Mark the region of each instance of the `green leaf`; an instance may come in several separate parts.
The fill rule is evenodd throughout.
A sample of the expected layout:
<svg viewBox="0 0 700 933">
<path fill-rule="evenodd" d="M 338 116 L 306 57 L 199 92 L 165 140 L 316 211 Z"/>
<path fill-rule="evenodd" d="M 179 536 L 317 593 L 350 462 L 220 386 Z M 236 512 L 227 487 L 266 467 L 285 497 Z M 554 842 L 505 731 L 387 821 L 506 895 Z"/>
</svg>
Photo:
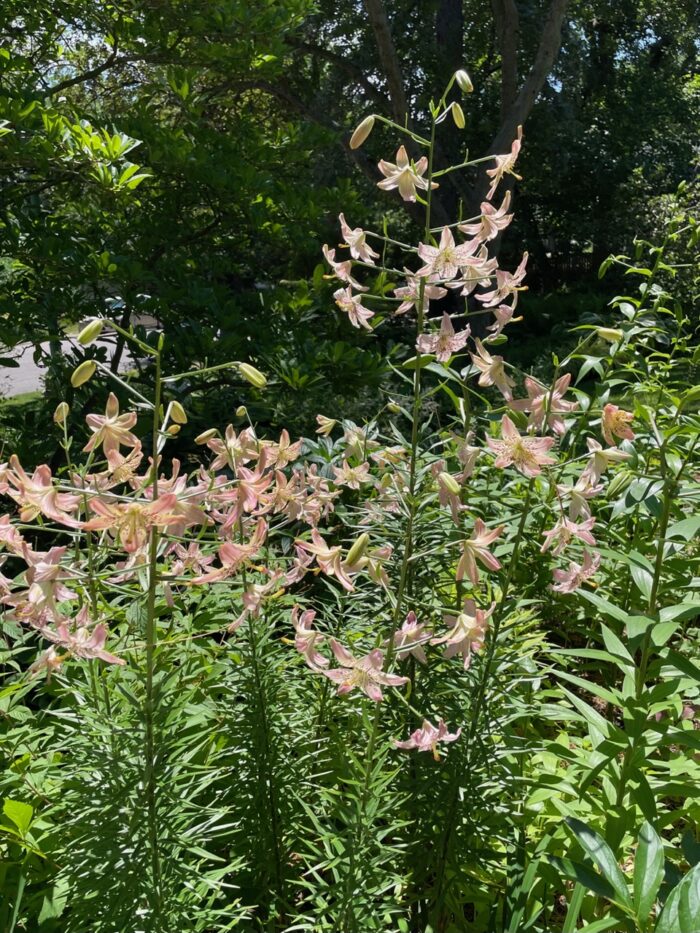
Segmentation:
<svg viewBox="0 0 700 933">
<path fill-rule="evenodd" d="M 695 538 L 700 530 L 700 515 L 690 517 L 675 523 L 668 528 L 666 538 L 672 538 L 677 537 L 682 538 L 688 542 Z"/>
<path fill-rule="evenodd" d="M 563 877 L 579 883 L 587 889 L 598 895 L 614 901 L 615 897 L 615 890 L 604 878 L 583 864 L 567 858 L 562 858 L 548 854 L 548 861 L 560 872 Z"/>
<path fill-rule="evenodd" d="M 700 924 L 700 889 L 700 865 L 696 865 L 670 893 L 655 927 L 655 933 L 696 933 Z"/>
<path fill-rule="evenodd" d="M 32 821 L 34 811 L 30 805 L 23 802 L 6 798 L 3 803 L 3 813 L 12 824 L 16 826 L 21 836 L 26 836 Z"/>
<path fill-rule="evenodd" d="M 613 887 L 616 895 L 615 900 L 619 903 L 631 908 L 632 904 L 626 881 L 611 849 L 601 836 L 581 821 L 573 817 L 566 817 L 566 824 L 589 857 L 595 862 L 606 881 Z"/>
<path fill-rule="evenodd" d="M 637 852 L 635 858 L 633 891 L 634 889 L 634 907 L 636 915 L 641 922 L 646 921 L 652 908 L 659 890 L 664 874 L 664 851 L 662 841 L 651 824 L 645 821 L 639 831 Z"/>
</svg>

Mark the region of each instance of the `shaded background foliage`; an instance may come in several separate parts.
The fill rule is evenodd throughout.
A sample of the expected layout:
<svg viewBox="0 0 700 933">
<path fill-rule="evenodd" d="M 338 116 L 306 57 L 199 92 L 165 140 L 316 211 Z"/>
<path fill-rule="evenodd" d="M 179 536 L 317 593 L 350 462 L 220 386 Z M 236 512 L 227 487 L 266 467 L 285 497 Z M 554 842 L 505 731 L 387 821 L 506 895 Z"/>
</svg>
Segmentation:
<svg viewBox="0 0 700 933">
<path fill-rule="evenodd" d="M 356 0 L 339 6 L 326 0 L 189 2 L 20 4 L 0 3 L 0 120 L 6 121 L 0 147 L 0 342 L 9 348 L 29 339 L 49 362 L 48 401 L 64 396 L 68 366 L 57 339 L 63 329 L 108 306 L 123 324 L 153 315 L 165 327 L 171 365 L 182 370 L 192 361 L 255 358 L 270 367 L 279 389 L 256 414 L 260 419 L 308 431 L 309 415 L 333 404 L 362 417 L 388 378 L 382 358 L 402 336 L 400 327 L 379 338 L 348 334 L 340 323 L 319 264 L 319 245 L 337 242 L 337 205 L 355 223 L 376 222 L 386 209 L 394 229 L 412 237 L 414 219 L 401 202 L 375 198 L 376 159 L 390 156 L 387 138 L 377 131 L 361 151 L 347 150 L 348 129 L 371 110 L 424 128 L 429 94 L 457 67 L 468 67 L 476 89 L 469 99 L 468 132 L 472 156 L 507 150 L 519 122 L 526 126 L 515 226 L 503 245 L 504 263 L 529 250 L 531 291 L 519 339 L 558 342 L 560 326 L 602 307 L 604 300 L 591 290 L 591 273 L 609 252 L 628 252 L 635 235 L 654 232 L 662 205 L 681 181 L 693 179 L 700 97 L 697 38 L 700 14 L 695 0 L 570 2 Z M 435 216 L 474 213 L 484 192 L 484 175 L 446 176 L 435 203 Z M 239 402 L 226 374 L 212 382 L 210 397 L 226 412 Z M 455 163 L 463 156 L 458 132 L 442 134 L 440 160 Z"/>
</svg>

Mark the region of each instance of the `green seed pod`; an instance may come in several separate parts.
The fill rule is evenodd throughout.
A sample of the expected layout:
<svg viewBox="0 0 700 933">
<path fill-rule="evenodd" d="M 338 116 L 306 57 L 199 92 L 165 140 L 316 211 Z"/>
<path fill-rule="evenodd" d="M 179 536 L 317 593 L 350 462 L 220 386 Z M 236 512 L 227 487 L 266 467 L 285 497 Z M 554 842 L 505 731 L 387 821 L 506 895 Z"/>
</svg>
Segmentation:
<svg viewBox="0 0 700 933">
<path fill-rule="evenodd" d="M 366 140 L 372 131 L 375 121 L 375 117 L 372 114 L 361 121 L 353 133 L 349 142 L 350 148 L 354 150 L 360 147 Z"/>
<path fill-rule="evenodd" d="M 244 363 L 239 363 L 238 368 L 241 374 L 250 384 L 259 389 L 264 388 L 267 384 L 267 379 L 264 374 L 250 364 Z"/>
<path fill-rule="evenodd" d="M 86 383 L 94 374 L 97 368 L 95 362 L 92 360 L 84 360 L 74 371 L 71 377 L 71 384 L 75 389 Z"/>
<path fill-rule="evenodd" d="M 181 404 L 177 401 L 173 401 L 170 406 L 170 414 L 173 422 L 178 425 L 183 425 L 187 423 L 188 419 L 185 411 Z"/>
<path fill-rule="evenodd" d="M 370 539 L 368 533 L 362 533 L 351 547 L 347 555 L 347 563 L 353 565 L 364 556 Z"/>
<path fill-rule="evenodd" d="M 464 93 L 471 93 L 474 89 L 473 84 L 467 72 L 460 69 L 455 74 L 455 81 L 460 89 Z"/>
</svg>

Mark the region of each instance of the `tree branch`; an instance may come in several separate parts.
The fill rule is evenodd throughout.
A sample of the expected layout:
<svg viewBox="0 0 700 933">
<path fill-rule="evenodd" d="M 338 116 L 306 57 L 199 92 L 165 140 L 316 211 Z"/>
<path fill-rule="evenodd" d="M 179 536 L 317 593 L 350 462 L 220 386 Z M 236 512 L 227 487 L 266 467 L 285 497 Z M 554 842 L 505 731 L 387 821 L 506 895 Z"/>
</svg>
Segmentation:
<svg viewBox="0 0 700 933">
<path fill-rule="evenodd" d="M 399 124 L 403 124 L 408 112 L 401 67 L 394 43 L 387 14 L 382 0 L 362 0 L 376 41 L 380 61 L 387 83 L 393 119 Z"/>
<path fill-rule="evenodd" d="M 47 89 L 48 95 L 54 95 L 73 86 L 92 80 L 111 68 L 116 61 L 118 52 L 118 45 L 115 37 L 113 48 L 111 53 L 105 61 L 84 73 L 62 81 L 54 85 Z"/>
</svg>

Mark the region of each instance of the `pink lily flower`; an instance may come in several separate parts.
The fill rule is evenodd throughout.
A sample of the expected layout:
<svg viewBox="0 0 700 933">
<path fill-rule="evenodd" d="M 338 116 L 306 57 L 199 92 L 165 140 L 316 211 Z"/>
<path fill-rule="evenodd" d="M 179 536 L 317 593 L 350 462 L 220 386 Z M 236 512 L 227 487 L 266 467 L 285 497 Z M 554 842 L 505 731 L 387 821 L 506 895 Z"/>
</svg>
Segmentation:
<svg viewBox="0 0 700 933">
<path fill-rule="evenodd" d="M 335 484 L 339 486 L 346 486 L 351 489 L 359 490 L 361 485 L 372 482 L 372 478 L 369 473 L 370 468 L 368 463 L 364 462 L 354 467 L 349 464 L 347 460 L 343 460 L 342 468 L 332 467 L 335 474 Z"/>
<path fill-rule="evenodd" d="M 393 643 L 397 660 L 403 660 L 410 656 L 415 657 L 417 661 L 423 665 L 427 664 L 427 659 L 423 645 L 429 640 L 426 625 L 418 622 L 415 612 L 410 611 L 400 629 L 395 632 L 393 638 Z M 388 641 L 384 643 L 385 649 L 389 645 Z"/>
<path fill-rule="evenodd" d="M 483 242 L 487 242 L 497 237 L 500 232 L 508 227 L 512 220 L 513 214 L 508 214 L 512 192 L 507 191 L 501 206 L 497 209 L 487 201 L 481 203 L 481 216 L 478 223 L 459 225 L 460 231 L 470 236 L 476 237 Z"/>
<path fill-rule="evenodd" d="M 263 518 L 259 518 L 250 539 L 244 543 L 235 543 L 227 540 L 218 550 L 218 556 L 222 566 L 201 576 L 194 578 L 189 582 L 193 585 L 216 582 L 233 576 L 244 563 L 251 560 L 258 554 L 266 539 L 268 530 L 267 522 Z"/>
<path fill-rule="evenodd" d="M 470 353 L 472 361 L 481 374 L 478 381 L 479 386 L 488 387 L 496 385 L 509 402 L 512 398 L 512 389 L 516 383 L 506 374 L 503 357 L 496 355 L 492 356 L 485 348 L 480 340 L 476 338 L 475 342 L 477 350 L 477 354 Z"/>
<path fill-rule="evenodd" d="M 328 659 L 319 653 L 316 646 L 324 641 L 324 636 L 312 627 L 316 614 L 315 610 L 306 610 L 300 613 L 296 605 L 291 612 L 291 617 L 296 633 L 294 645 L 296 649 L 304 658 L 310 669 L 318 673 L 323 673 L 322 669 L 328 667 L 329 663 Z"/>
<path fill-rule="evenodd" d="M 470 258 L 462 269 L 462 277 L 446 283 L 447 287 L 451 289 L 461 289 L 459 294 L 466 297 L 470 294 L 479 286 L 486 287 L 490 285 L 492 276 L 497 270 L 497 258 L 490 258 L 486 247 L 482 246 L 475 255 Z"/>
<path fill-rule="evenodd" d="M 430 300 L 439 300 L 447 294 L 447 289 L 431 284 L 422 277 L 405 270 L 406 276 L 406 285 L 394 289 L 394 295 L 398 298 L 402 299 L 402 303 L 395 310 L 395 315 L 399 315 L 418 307 L 420 296 L 421 282 L 426 281 L 423 290 L 423 312 L 428 310 Z"/>
<path fill-rule="evenodd" d="M 105 624 L 99 623 L 91 631 L 86 625 L 82 625 L 71 631 L 65 623 L 61 622 L 56 627 L 56 632 L 52 639 L 58 644 L 66 649 L 70 656 L 88 660 L 98 659 L 110 664 L 123 665 L 127 662 L 105 650 L 105 646 L 108 632 Z M 44 632 L 45 637 L 49 637 L 49 632 Z"/>
<path fill-rule="evenodd" d="M 590 455 L 589 461 L 581 475 L 579 482 L 586 483 L 592 486 L 596 485 L 612 463 L 622 462 L 630 459 L 631 454 L 620 450 L 616 447 L 603 448 L 599 442 L 592 438 L 587 438 L 587 444 Z"/>
<path fill-rule="evenodd" d="M 481 452 L 481 448 L 473 446 L 471 442 L 474 438 L 473 432 L 469 432 L 465 438 L 456 438 L 457 442 L 456 455 L 462 467 L 462 472 L 455 477 L 459 482 L 463 483 L 470 478 L 473 473 L 478 457 Z"/>
<path fill-rule="evenodd" d="M 634 415 L 630 412 L 625 411 L 612 404 L 605 404 L 602 415 L 602 432 L 605 442 L 609 445 L 613 445 L 615 441 L 613 436 L 624 439 L 631 440 L 635 439 L 635 434 L 628 425 L 634 420 Z"/>
<path fill-rule="evenodd" d="M 311 532 L 312 543 L 299 539 L 295 541 L 295 546 L 313 555 L 321 571 L 329 576 L 335 576 L 341 585 L 348 591 L 354 591 L 354 586 L 349 575 L 349 568 L 343 561 L 341 555 L 342 551 L 341 546 L 329 547 L 316 528 L 313 528 Z"/>
<path fill-rule="evenodd" d="M 573 538 L 577 538 L 591 546 L 595 546 L 596 540 L 591 531 L 597 520 L 592 516 L 579 524 L 566 517 L 562 516 L 549 531 L 544 533 L 545 541 L 540 549 L 543 554 L 555 543 L 552 554 L 557 556 L 566 548 Z"/>
<path fill-rule="evenodd" d="M 513 310 L 517 307 L 519 291 L 527 290 L 527 286 L 521 285 L 526 273 L 526 267 L 529 255 L 526 251 L 519 265 L 514 273 L 496 269 L 496 287 L 490 291 L 477 295 L 476 298 L 488 307 L 502 303 L 508 296 L 513 295 Z"/>
<path fill-rule="evenodd" d="M 552 586 L 552 590 L 565 594 L 569 594 L 575 591 L 595 574 L 599 567 L 601 559 L 600 553 L 596 552 L 592 555 L 584 549 L 582 565 L 571 561 L 567 570 L 553 569 L 553 576 L 556 584 Z"/>
<path fill-rule="evenodd" d="M 402 145 L 396 152 L 396 164 L 381 160 L 378 165 L 380 171 L 386 178 L 376 184 L 383 190 L 388 191 L 398 188 L 402 200 L 412 202 L 416 200 L 416 189 L 428 190 L 428 180 L 422 177 L 428 168 L 428 160 L 426 156 L 421 157 L 415 165 L 409 160 L 405 147 Z M 434 188 L 439 187 L 434 181 L 430 187 Z"/>
<path fill-rule="evenodd" d="M 350 248 L 350 253 L 353 258 L 369 264 L 374 265 L 374 259 L 379 258 L 379 253 L 375 252 L 366 242 L 366 234 L 364 230 L 358 227 L 353 229 L 350 228 L 345 219 L 343 213 L 340 213 L 339 218 L 341 230 L 346 245 Z"/>
<path fill-rule="evenodd" d="M 462 612 L 458 616 L 445 615 L 444 622 L 451 628 L 444 636 L 433 638 L 431 643 L 435 645 L 446 644 L 444 656 L 448 660 L 458 654 L 462 656 L 465 671 L 470 666 L 472 654 L 479 651 L 483 646 L 488 628 L 488 621 L 495 607 L 494 602 L 488 610 L 477 608 L 473 599 L 464 599 Z"/>
<path fill-rule="evenodd" d="M 285 575 L 281 572 L 271 573 L 269 581 L 263 584 L 250 584 L 242 594 L 243 612 L 225 629 L 229 633 L 234 633 L 249 617 L 257 618 L 266 598 L 277 590 L 279 596 L 285 591 L 279 587 L 280 580 Z"/>
<path fill-rule="evenodd" d="M 435 355 L 437 362 L 447 362 L 453 354 L 464 348 L 471 332 L 468 324 L 460 333 L 455 333 L 450 317 L 447 313 L 443 313 L 442 321 L 439 332 L 432 335 L 422 334 L 417 338 L 416 348 L 420 353 Z"/>
<path fill-rule="evenodd" d="M 418 255 L 425 261 L 425 265 L 418 270 L 417 276 L 431 276 L 436 280 L 449 281 L 455 278 L 460 272 L 460 267 L 467 265 L 480 245 L 478 239 L 456 246 L 454 237 L 449 227 L 444 227 L 441 234 L 440 242 L 438 248 L 428 244 L 419 243 Z"/>
<path fill-rule="evenodd" d="M 203 574 L 214 561 L 214 555 L 205 555 L 201 550 L 199 543 L 195 541 L 190 542 L 186 549 L 182 543 L 175 541 L 168 547 L 166 554 L 175 554 L 176 558 L 170 568 L 170 574 L 175 577 L 184 576 L 189 573 L 196 574 Z"/>
<path fill-rule="evenodd" d="M 491 186 L 486 196 L 487 200 L 491 200 L 501 180 L 505 174 L 512 174 L 517 180 L 521 180 L 521 176 L 515 173 L 514 167 L 521 149 L 522 141 L 522 126 L 518 126 L 516 139 L 513 141 L 510 153 L 501 155 L 494 156 L 497 165 L 492 169 L 487 170 L 486 174 L 493 179 Z"/>
<path fill-rule="evenodd" d="M 486 440 L 487 444 L 496 455 L 495 465 L 500 468 L 512 465 L 526 476 L 531 478 L 541 474 L 541 467 L 555 463 L 556 459 L 547 455 L 554 443 L 554 439 L 550 437 L 537 437 L 521 436 L 508 416 L 504 415 L 502 419 L 502 437 L 499 441 L 487 435 Z"/>
<path fill-rule="evenodd" d="M 358 291 L 368 291 L 368 287 L 363 286 L 351 275 L 352 265 L 351 260 L 339 262 L 335 261 L 335 249 L 330 249 L 325 243 L 321 249 L 327 262 L 332 269 L 335 276 L 341 281 Z M 325 276 L 327 279 L 331 276 Z"/>
<path fill-rule="evenodd" d="M 258 458 L 260 446 L 251 428 L 245 428 L 238 436 L 232 425 L 228 425 L 225 431 L 225 436 L 223 440 L 217 436 L 207 440 L 206 446 L 217 455 L 210 465 L 210 470 L 214 471 L 227 468 L 235 471 L 239 466 Z"/>
<path fill-rule="evenodd" d="M 501 563 L 488 551 L 488 546 L 501 536 L 505 526 L 500 526 L 487 532 L 485 524 L 481 519 L 477 517 L 474 527 L 474 536 L 462 543 L 462 554 L 456 571 L 456 581 L 462 581 L 466 575 L 475 587 L 479 581 L 479 574 L 477 561 L 490 570 L 495 571 L 501 569 Z"/>
<path fill-rule="evenodd" d="M 359 689 L 375 702 L 380 702 L 383 698 L 381 686 L 400 686 L 408 682 L 409 678 L 386 673 L 382 669 L 385 654 L 379 649 L 375 649 L 363 657 L 355 658 L 349 650 L 332 638 L 330 644 L 337 661 L 343 666 L 323 672 L 328 678 L 338 685 L 337 695 L 344 695 L 355 689 Z"/>
<path fill-rule="evenodd" d="M 430 751 L 436 761 L 441 757 L 437 748 L 438 743 L 450 743 L 456 741 L 461 735 L 461 727 L 454 733 L 449 733 L 446 725 L 441 718 L 437 729 L 428 719 L 424 719 L 421 728 L 414 731 L 406 741 L 400 741 L 394 740 L 394 744 L 398 748 L 406 750 Z"/>
<path fill-rule="evenodd" d="M 353 327 L 372 330 L 368 322 L 374 315 L 374 312 L 362 305 L 361 300 L 361 296 L 353 295 L 351 290 L 349 287 L 336 290 L 333 295 L 337 305 L 343 312 L 347 313 Z"/>
<path fill-rule="evenodd" d="M 26 473 L 22 467 L 17 456 L 13 454 L 9 461 L 11 469 L 5 474 L 9 483 L 7 494 L 20 505 L 20 520 L 26 523 L 34 521 L 39 514 L 70 528 L 79 528 L 82 524 L 69 513 L 77 510 L 81 501 L 79 496 L 60 492 L 53 486 L 51 470 L 45 463 L 36 468 L 31 478 Z"/>
<path fill-rule="evenodd" d="M 23 537 L 19 531 L 12 525 L 9 514 L 0 516 L 0 545 L 4 546 L 13 554 L 17 556 L 23 555 L 25 547 L 30 550 Z"/>
<path fill-rule="evenodd" d="M 557 493 L 561 500 L 569 500 L 569 518 L 575 520 L 580 517 L 587 518 L 591 517 L 591 508 L 588 500 L 592 499 L 602 491 L 602 485 L 592 486 L 580 478 L 573 487 L 568 487 L 561 485 L 556 485 Z"/>
<path fill-rule="evenodd" d="M 82 450 L 89 452 L 102 446 L 105 455 L 114 450 L 118 451 L 121 446 L 132 448 L 139 445 L 140 441 L 129 429 L 136 425 L 137 415 L 134 411 L 123 415 L 119 415 L 119 402 L 114 393 L 110 393 L 106 404 L 105 415 L 90 414 L 86 415 L 86 422 L 94 434 Z"/>
<path fill-rule="evenodd" d="M 163 528 L 181 522 L 181 517 L 172 512 L 177 503 L 177 498 L 173 493 L 164 495 L 154 502 L 135 501 L 128 503 L 106 502 L 98 498 L 90 499 L 89 506 L 96 516 L 83 524 L 84 530 L 109 530 L 112 537 L 117 538 L 125 551 L 130 554 L 139 550 L 147 543 L 151 529 L 155 527 Z"/>
<path fill-rule="evenodd" d="M 509 401 L 509 405 L 514 411 L 529 412 L 528 425 L 542 431 L 545 423 L 558 435 L 563 435 L 566 431 L 566 425 L 561 415 L 575 411 L 578 407 L 578 402 L 565 401 L 563 397 L 567 390 L 571 379 L 571 374 L 566 374 L 558 378 L 553 388 L 549 389 L 530 376 L 526 376 L 524 380 L 528 398 Z"/>
<path fill-rule="evenodd" d="M 492 309 L 496 322 L 486 327 L 490 334 L 486 341 L 494 339 L 499 336 L 507 325 L 512 322 L 514 323 L 523 320 L 522 316 L 514 318 L 514 307 L 504 304 L 502 304 Z"/>
</svg>

